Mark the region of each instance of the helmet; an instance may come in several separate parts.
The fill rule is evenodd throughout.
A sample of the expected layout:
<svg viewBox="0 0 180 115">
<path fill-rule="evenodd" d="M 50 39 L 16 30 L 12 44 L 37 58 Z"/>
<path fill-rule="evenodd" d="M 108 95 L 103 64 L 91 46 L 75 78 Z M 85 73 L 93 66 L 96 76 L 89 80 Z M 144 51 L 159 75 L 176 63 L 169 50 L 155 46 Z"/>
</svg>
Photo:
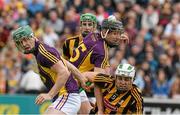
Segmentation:
<svg viewBox="0 0 180 115">
<path fill-rule="evenodd" d="M 90 21 L 94 22 L 95 25 L 97 22 L 96 16 L 90 13 L 84 13 L 86 14 L 82 14 L 80 17 L 80 21 L 82 22 L 83 21 Z"/>
<path fill-rule="evenodd" d="M 121 21 L 116 20 L 116 17 L 112 15 L 110 16 L 106 19 L 103 20 L 101 27 L 101 36 L 106 42 L 110 47 L 117 47 L 119 44 L 119 40 L 117 39 L 121 38 L 121 35 L 124 31 L 123 25 Z M 117 36 L 111 36 L 108 35 L 111 35 L 112 32 L 115 32 Z M 110 36 L 109 37 L 108 37 L 106 36 Z"/>
<path fill-rule="evenodd" d="M 82 27 L 80 30 L 82 34 L 83 37 L 87 36 L 90 32 L 94 32 L 96 29 L 97 25 L 97 21 L 96 16 L 90 13 L 84 13 L 86 14 L 82 14 L 80 17 L 80 21 L 81 25 L 80 27 Z M 83 26 L 86 25 L 87 25 L 87 23 L 91 23 L 91 26 L 88 24 L 88 26 Z"/>
<path fill-rule="evenodd" d="M 130 77 L 131 77 L 133 82 L 135 75 L 135 67 L 129 64 L 119 64 L 115 72 L 115 75 L 119 76 Z"/>
<path fill-rule="evenodd" d="M 124 32 L 124 28 L 122 22 L 117 20 L 116 20 L 115 16 L 112 15 L 110 16 L 106 19 L 103 20 L 102 24 L 101 29 L 104 29 L 112 31 L 120 31 L 120 33 L 123 33 Z"/>
<path fill-rule="evenodd" d="M 20 27 L 19 28 L 12 32 L 12 36 L 14 41 L 18 41 L 23 38 L 28 38 L 32 36 L 33 34 L 33 32 L 30 26 L 28 25 Z"/>
<path fill-rule="evenodd" d="M 17 48 L 24 53 L 29 53 L 25 51 L 24 52 L 23 47 L 21 43 L 21 40 L 24 39 L 28 39 L 32 38 L 33 34 L 33 32 L 30 26 L 28 25 L 20 27 L 12 32 L 12 37 L 14 41 Z"/>
</svg>

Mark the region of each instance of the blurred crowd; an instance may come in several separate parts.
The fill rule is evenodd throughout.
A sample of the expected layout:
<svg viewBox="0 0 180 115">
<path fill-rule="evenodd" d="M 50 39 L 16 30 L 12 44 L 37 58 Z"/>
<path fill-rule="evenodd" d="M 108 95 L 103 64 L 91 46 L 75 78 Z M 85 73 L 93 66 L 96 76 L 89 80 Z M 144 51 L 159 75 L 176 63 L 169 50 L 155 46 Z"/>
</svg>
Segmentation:
<svg viewBox="0 0 180 115">
<path fill-rule="evenodd" d="M 20 93 L 38 93 L 46 90 L 38 76 L 36 64 L 32 55 L 24 55 L 18 52 L 11 38 L 11 31 L 20 26 L 29 24 L 32 28 L 35 34 L 35 36 L 43 42 L 51 46 L 56 47 L 61 53 L 63 43 L 66 38 L 72 36 L 79 34 L 79 19 L 81 14 L 89 12 L 94 14 L 97 16 L 98 24 L 101 25 L 103 19 L 107 18 L 110 15 L 115 15 L 117 19 L 121 20 L 124 24 L 125 30 L 128 33 L 130 40 L 129 46 L 120 46 L 115 49 L 111 49 L 109 54 L 112 74 L 119 63 L 129 63 L 136 66 L 137 70 L 135 84 L 137 84 L 145 97 L 174 98 L 180 98 L 180 2 L 177 0 L 0 0 L 0 94 L 4 94 L 9 93 L 9 94 Z"/>
</svg>

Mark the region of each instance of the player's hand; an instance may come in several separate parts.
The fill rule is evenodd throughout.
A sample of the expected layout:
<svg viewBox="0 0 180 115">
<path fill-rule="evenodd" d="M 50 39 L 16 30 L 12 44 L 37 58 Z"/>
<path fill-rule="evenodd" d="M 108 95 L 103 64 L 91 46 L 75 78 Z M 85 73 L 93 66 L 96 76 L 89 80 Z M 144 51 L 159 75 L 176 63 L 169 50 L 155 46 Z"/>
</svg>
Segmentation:
<svg viewBox="0 0 180 115">
<path fill-rule="evenodd" d="M 86 82 L 89 80 L 85 77 L 82 77 L 80 83 L 81 87 L 84 89 L 88 88 L 87 87 Z"/>
<path fill-rule="evenodd" d="M 48 100 L 51 100 L 53 98 L 47 93 L 43 93 L 39 95 L 38 95 L 35 101 L 35 104 L 40 105 L 38 104 L 42 104 L 44 101 Z"/>
<path fill-rule="evenodd" d="M 122 35 L 121 33 L 121 36 L 119 40 L 119 45 L 124 45 L 129 44 L 129 38 L 127 33 L 123 33 Z"/>
<path fill-rule="evenodd" d="M 94 88 L 94 83 L 90 84 L 92 85 L 87 86 L 87 88 L 85 89 L 87 92 L 91 92 L 91 89 Z"/>
</svg>

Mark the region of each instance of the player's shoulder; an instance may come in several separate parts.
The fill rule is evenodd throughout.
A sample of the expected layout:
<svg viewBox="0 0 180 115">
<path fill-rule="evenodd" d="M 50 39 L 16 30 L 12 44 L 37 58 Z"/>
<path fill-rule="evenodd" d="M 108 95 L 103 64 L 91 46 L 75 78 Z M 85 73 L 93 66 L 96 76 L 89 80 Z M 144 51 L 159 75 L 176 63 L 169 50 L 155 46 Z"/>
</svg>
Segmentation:
<svg viewBox="0 0 180 115">
<path fill-rule="evenodd" d="M 41 43 L 40 42 L 38 49 L 38 51 L 36 57 L 37 57 L 36 60 L 37 58 L 37 63 L 38 63 L 43 66 L 45 67 L 49 67 L 47 68 L 51 67 L 51 66 L 59 61 L 61 57 L 60 54 L 55 48 L 45 44 Z"/>
<path fill-rule="evenodd" d="M 132 87 L 132 89 L 130 90 L 135 91 L 141 94 L 142 92 L 137 85 L 133 84 Z"/>
<path fill-rule="evenodd" d="M 133 96 L 135 100 L 139 102 L 143 100 L 142 93 L 140 89 L 134 84 L 133 85 L 131 89 L 131 95 Z"/>
<path fill-rule="evenodd" d="M 95 47 L 94 48 L 94 52 L 95 50 L 98 54 L 105 55 L 108 53 L 108 47 L 105 41 L 101 38 L 102 39 L 99 39 L 96 43 Z"/>
<path fill-rule="evenodd" d="M 82 39 L 82 35 L 80 34 L 73 36 L 67 38 L 65 41 L 66 42 L 77 39 Z"/>
<path fill-rule="evenodd" d="M 39 43 L 38 50 L 41 54 L 44 54 L 48 55 L 52 54 L 58 57 L 60 57 L 60 54 L 57 49 L 48 45 L 43 43 Z"/>
</svg>

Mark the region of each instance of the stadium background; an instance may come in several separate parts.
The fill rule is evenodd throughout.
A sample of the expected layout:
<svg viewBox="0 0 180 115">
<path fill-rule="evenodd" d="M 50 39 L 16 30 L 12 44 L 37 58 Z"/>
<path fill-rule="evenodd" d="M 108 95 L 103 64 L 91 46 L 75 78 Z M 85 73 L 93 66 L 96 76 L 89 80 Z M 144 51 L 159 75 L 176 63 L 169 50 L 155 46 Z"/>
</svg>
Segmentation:
<svg viewBox="0 0 180 115">
<path fill-rule="evenodd" d="M 136 66 L 137 70 L 136 79 L 135 83 L 139 86 L 143 93 L 147 107 L 145 110 L 149 111 L 149 113 L 180 113 L 180 108 L 178 108 L 180 101 L 176 100 L 180 98 L 180 20 L 180 2 L 177 0 L 0 0 L 0 113 L 14 113 L 22 113 L 22 106 L 27 107 L 25 106 L 31 105 L 30 107 L 43 110 L 32 103 L 35 95 L 36 94 L 46 90 L 40 81 L 37 74 L 32 71 L 37 72 L 35 61 L 32 55 L 24 55 L 18 52 L 14 45 L 10 36 L 11 31 L 16 28 L 23 25 L 29 24 L 32 28 L 35 34 L 41 41 L 57 48 L 62 53 L 62 44 L 66 38 L 75 35 L 79 34 L 79 20 L 80 14 L 88 12 L 96 14 L 99 25 L 102 23 L 102 20 L 113 14 L 117 19 L 121 19 L 124 23 L 125 29 L 129 36 L 130 40 L 128 47 L 120 46 L 118 48 L 110 50 L 110 56 L 111 72 L 113 73 L 118 63 L 129 63 Z M 19 111 L 17 112 L 15 108 L 19 108 Z M 15 99 L 17 101 L 11 101 L 11 99 Z M 22 105 L 18 105 L 17 103 L 22 103 Z M 167 105 L 170 108 L 163 107 Z M 36 112 L 41 113 L 38 109 Z M 19 107 L 15 107 L 16 103 Z"/>
</svg>

